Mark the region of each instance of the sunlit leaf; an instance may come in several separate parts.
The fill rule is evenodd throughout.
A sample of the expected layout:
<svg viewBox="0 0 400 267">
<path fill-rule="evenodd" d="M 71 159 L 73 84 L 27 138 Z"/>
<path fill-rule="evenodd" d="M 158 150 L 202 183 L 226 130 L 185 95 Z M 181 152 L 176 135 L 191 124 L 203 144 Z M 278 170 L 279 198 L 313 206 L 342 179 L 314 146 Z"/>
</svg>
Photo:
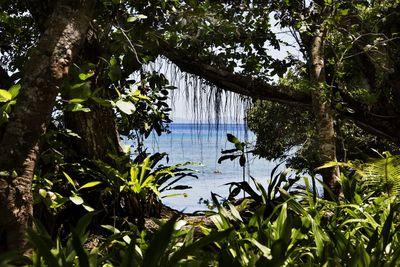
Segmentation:
<svg viewBox="0 0 400 267">
<path fill-rule="evenodd" d="M 6 102 L 11 100 L 12 98 L 11 92 L 10 94 L 7 90 L 1 89 L 0 90 L 0 102 Z"/>
<path fill-rule="evenodd" d="M 63 172 L 64 175 L 68 181 L 74 188 L 76 191 L 76 186 L 73 180 L 72 179 L 67 173 Z"/>
<path fill-rule="evenodd" d="M 86 188 L 94 187 L 95 186 L 102 183 L 101 181 L 91 181 L 93 182 L 89 182 L 85 184 L 78 189 L 79 190 Z"/>
<path fill-rule="evenodd" d="M 80 73 L 79 75 L 79 79 L 83 81 L 84 81 L 93 76 L 94 74 L 94 72 L 90 72 L 92 73 L 83 74 L 85 73 Z"/>
<path fill-rule="evenodd" d="M 11 95 L 13 99 L 18 96 L 19 92 L 21 88 L 21 85 L 20 84 L 16 84 L 16 85 L 11 86 L 9 90 L 8 91 Z"/>
<path fill-rule="evenodd" d="M 78 205 L 80 205 L 84 203 L 84 201 L 81 197 L 77 195 L 74 195 L 68 198 L 75 204 Z"/>
<path fill-rule="evenodd" d="M 131 115 L 136 110 L 135 105 L 131 102 L 130 101 L 118 100 L 115 104 L 118 108 L 119 110 L 128 115 Z"/>
<path fill-rule="evenodd" d="M 91 212 L 95 211 L 95 209 L 88 205 L 84 203 L 82 205 L 85 209 L 86 210 L 89 212 Z"/>
</svg>

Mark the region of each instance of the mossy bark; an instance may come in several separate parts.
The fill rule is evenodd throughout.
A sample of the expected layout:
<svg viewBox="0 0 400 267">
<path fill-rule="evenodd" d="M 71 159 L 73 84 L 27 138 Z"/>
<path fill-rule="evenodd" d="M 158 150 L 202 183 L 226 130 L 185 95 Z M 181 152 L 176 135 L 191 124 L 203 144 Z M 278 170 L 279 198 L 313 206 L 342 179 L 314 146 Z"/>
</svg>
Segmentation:
<svg viewBox="0 0 400 267">
<path fill-rule="evenodd" d="M 331 93 L 326 82 L 324 56 L 324 40 L 326 32 L 325 28 L 320 30 L 317 30 L 312 40 L 310 51 L 310 64 L 311 62 L 310 77 L 313 86 L 311 94 L 313 110 L 316 120 L 316 138 L 317 144 L 319 165 L 322 165 L 327 162 L 336 161 L 336 142 L 333 111 L 331 107 Z M 324 182 L 334 194 L 334 195 L 339 196 L 341 191 L 339 181 L 340 175 L 338 167 L 329 168 L 320 170 Z M 330 197 L 326 189 L 324 194 L 325 198 L 330 198 Z"/>
<path fill-rule="evenodd" d="M 35 167 L 40 147 L 40 138 L 46 131 L 60 86 L 64 77 L 68 75 L 69 69 L 75 58 L 85 38 L 96 0 L 59 0 L 56 4 L 54 9 L 48 20 L 47 26 L 36 47 L 32 51 L 24 69 L 21 93 L 0 141 L 0 171 L 2 171 L 0 178 L 0 251 L 6 251 L 16 249 L 24 249 L 27 243 L 26 232 L 31 223 L 32 209 L 32 181 Z"/>
</svg>

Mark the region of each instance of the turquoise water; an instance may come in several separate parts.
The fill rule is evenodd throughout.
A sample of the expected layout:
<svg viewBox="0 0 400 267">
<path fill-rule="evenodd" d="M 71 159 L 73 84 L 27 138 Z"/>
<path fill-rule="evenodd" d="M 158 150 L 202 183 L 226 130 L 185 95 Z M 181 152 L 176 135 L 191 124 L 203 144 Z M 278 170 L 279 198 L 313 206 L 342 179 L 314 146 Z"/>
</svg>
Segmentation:
<svg viewBox="0 0 400 267">
<path fill-rule="evenodd" d="M 241 124 L 224 124 L 220 125 L 208 124 L 172 123 L 170 126 L 171 133 L 160 136 L 154 135 L 150 135 L 145 143 L 148 148 L 148 152 L 165 152 L 169 154 L 169 164 L 175 164 L 189 161 L 202 164 L 204 166 L 191 166 L 197 170 L 198 179 L 188 177 L 181 180 L 180 184 L 190 185 L 193 188 L 182 191 L 168 191 L 162 195 L 167 195 L 173 193 L 187 193 L 187 197 L 179 196 L 163 198 L 163 202 L 170 207 L 187 212 L 193 212 L 197 210 L 206 210 L 206 205 L 199 203 L 200 199 L 206 200 L 211 198 L 211 191 L 224 197 L 228 195 L 229 187 L 225 184 L 230 182 L 243 180 L 243 169 L 239 165 L 238 160 L 233 161 L 227 160 L 219 164 L 217 162 L 222 150 L 234 148 L 232 144 L 227 141 L 226 134 L 230 133 L 236 136 L 242 141 L 254 142 L 255 138 L 254 134 L 246 130 L 245 125 Z M 256 158 L 250 155 L 248 159 L 249 164 L 245 171 L 245 179 L 248 180 L 250 175 L 265 184 L 270 176 L 271 170 L 275 167 L 277 163 Z"/>
</svg>

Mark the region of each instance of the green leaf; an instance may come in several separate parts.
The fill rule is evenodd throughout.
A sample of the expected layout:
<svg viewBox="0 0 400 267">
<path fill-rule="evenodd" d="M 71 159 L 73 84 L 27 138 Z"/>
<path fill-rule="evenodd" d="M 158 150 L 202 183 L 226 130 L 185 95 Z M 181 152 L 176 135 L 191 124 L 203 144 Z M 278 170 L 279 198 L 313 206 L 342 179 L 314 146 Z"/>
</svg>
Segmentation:
<svg viewBox="0 0 400 267">
<path fill-rule="evenodd" d="M 76 187 L 74 181 L 72 179 L 67 173 L 63 172 L 64 176 L 66 177 L 68 181 L 74 188 L 76 191 Z"/>
<path fill-rule="evenodd" d="M 109 70 L 108 75 L 111 80 L 112 81 L 114 82 L 120 80 L 122 76 L 122 72 L 120 67 L 117 65 L 111 65 Z"/>
<path fill-rule="evenodd" d="M 179 215 L 175 215 L 165 224 L 161 228 L 154 236 L 147 249 L 143 261 L 142 266 L 151 267 L 156 267 L 161 266 L 163 256 L 166 256 L 167 249 L 170 242 L 172 240 L 174 229 L 175 224 Z"/>
<path fill-rule="evenodd" d="M 46 198 L 47 194 L 47 191 L 43 189 L 39 189 L 39 194 L 44 198 Z"/>
<path fill-rule="evenodd" d="M 135 113 L 136 108 L 134 104 L 133 103 L 129 101 L 125 101 L 121 99 L 122 100 L 118 100 L 115 104 L 118 108 L 119 110 L 128 115 L 131 115 L 134 111 Z"/>
<path fill-rule="evenodd" d="M 116 228 L 110 225 L 101 225 L 101 227 L 110 231 L 114 233 L 112 234 L 116 234 L 121 233 L 119 232 L 121 231 Z"/>
<path fill-rule="evenodd" d="M 8 90 L 0 89 L 0 102 L 6 102 L 11 100 L 12 98 L 12 94 L 7 91 Z"/>
<path fill-rule="evenodd" d="M 90 72 L 92 73 L 83 74 L 85 73 L 80 73 L 79 75 L 79 79 L 83 81 L 84 81 L 93 76 L 94 74 L 94 72 Z"/>
<path fill-rule="evenodd" d="M 171 266 L 171 267 L 179 265 L 177 263 L 182 259 L 183 259 L 192 254 L 193 254 L 201 248 L 206 246 L 212 243 L 216 242 L 225 238 L 231 233 L 233 229 L 231 228 L 224 231 L 216 232 L 210 234 L 206 236 L 201 238 L 195 242 L 184 247 L 177 251 L 177 252 L 173 254 L 168 263 L 166 266 Z"/>
<path fill-rule="evenodd" d="M 31 229 L 27 230 L 29 238 L 31 242 L 38 251 L 38 256 L 39 256 L 43 257 L 48 267 L 49 266 L 61 266 L 58 262 L 56 257 L 52 254 L 51 250 L 51 246 L 52 244 L 48 242 L 48 240 L 44 238 L 43 237 L 42 235 L 35 232 Z"/>
<path fill-rule="evenodd" d="M 68 198 L 75 204 L 78 205 L 80 205 L 84 203 L 84 201 L 81 197 L 77 195 L 74 195 Z"/>
<path fill-rule="evenodd" d="M 72 228 L 72 244 L 75 252 L 76 252 L 79 263 L 79 266 L 84 267 L 90 267 L 87 253 L 83 247 L 82 243 L 81 242 L 80 237 L 74 228 L 73 230 Z"/>
<path fill-rule="evenodd" d="M 229 202 L 227 202 L 227 203 L 232 215 L 238 220 L 242 222 L 243 222 L 243 221 L 238 210 Z"/>
<path fill-rule="evenodd" d="M 71 103 L 71 104 L 67 106 L 67 110 L 69 111 L 76 112 L 84 112 L 86 113 L 91 111 L 90 108 L 86 108 L 81 105 L 83 104 L 75 103 Z"/>
<path fill-rule="evenodd" d="M 20 84 L 16 84 L 16 85 L 11 86 L 9 90 L 7 91 L 11 94 L 12 98 L 13 99 L 18 96 L 19 92 L 21 88 L 21 85 Z"/>
<path fill-rule="evenodd" d="M 86 101 L 88 99 L 73 98 L 75 99 L 71 99 L 67 101 L 70 103 L 81 103 Z"/>
<path fill-rule="evenodd" d="M 102 183 L 101 181 L 91 181 L 93 182 L 89 182 L 85 184 L 78 189 L 78 191 L 85 188 L 90 188 Z"/>
<path fill-rule="evenodd" d="M 88 205 L 84 203 L 82 205 L 85 209 L 86 210 L 89 212 L 91 212 L 95 211 L 95 209 Z"/>
<path fill-rule="evenodd" d="M 117 61 L 115 57 L 112 57 L 109 62 L 111 66 L 116 66 L 118 62 Z"/>
<path fill-rule="evenodd" d="M 349 9 L 339 9 L 340 14 L 343 16 L 344 16 L 348 15 L 349 11 Z"/>
<path fill-rule="evenodd" d="M 239 139 L 233 135 L 229 133 L 227 135 L 227 140 L 231 143 L 235 144 L 240 143 Z"/>
<path fill-rule="evenodd" d="M 127 22 L 133 22 L 138 21 L 144 19 L 148 18 L 147 17 L 146 15 L 140 14 L 138 15 L 132 16 L 127 19 Z"/>
<path fill-rule="evenodd" d="M 247 239 L 257 247 L 259 248 L 262 253 L 264 257 L 270 260 L 272 259 L 271 250 L 271 249 L 264 245 L 263 245 L 253 238 L 249 239 Z"/>
</svg>

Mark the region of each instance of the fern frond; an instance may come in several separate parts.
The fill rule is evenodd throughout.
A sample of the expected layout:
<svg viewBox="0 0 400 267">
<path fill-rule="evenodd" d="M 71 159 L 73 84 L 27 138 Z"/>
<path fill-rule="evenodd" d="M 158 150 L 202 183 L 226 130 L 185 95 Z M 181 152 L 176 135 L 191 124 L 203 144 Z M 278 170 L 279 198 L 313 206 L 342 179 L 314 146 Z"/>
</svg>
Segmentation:
<svg viewBox="0 0 400 267">
<path fill-rule="evenodd" d="M 396 193 L 400 195 L 400 156 L 393 156 L 389 153 L 384 153 L 385 157 L 384 158 L 374 159 L 367 163 L 363 167 L 363 172 L 362 179 L 366 186 L 383 187 L 386 192 L 390 194 Z"/>
</svg>

